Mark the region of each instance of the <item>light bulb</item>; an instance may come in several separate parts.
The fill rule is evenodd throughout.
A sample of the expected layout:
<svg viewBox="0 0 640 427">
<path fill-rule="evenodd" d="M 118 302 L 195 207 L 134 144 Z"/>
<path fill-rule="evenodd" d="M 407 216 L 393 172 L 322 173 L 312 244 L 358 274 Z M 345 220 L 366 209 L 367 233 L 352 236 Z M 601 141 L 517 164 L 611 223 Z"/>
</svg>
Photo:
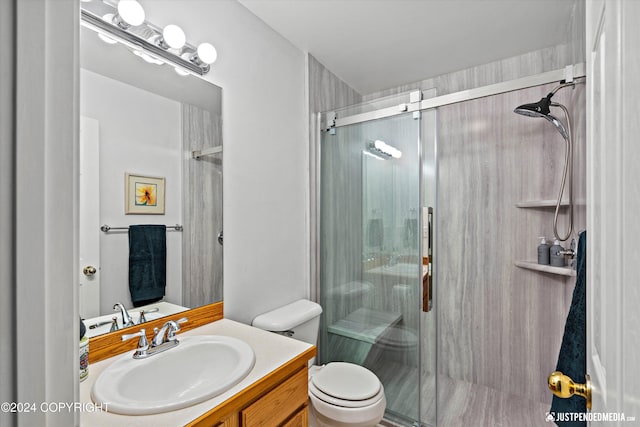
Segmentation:
<svg viewBox="0 0 640 427">
<path fill-rule="evenodd" d="M 117 6 L 118 14 L 123 21 L 128 24 L 132 26 L 137 26 L 143 23 L 145 18 L 145 14 L 144 10 L 140 4 L 135 0 L 120 0 Z"/>
<path fill-rule="evenodd" d="M 186 41 L 186 37 L 184 31 L 180 27 L 176 25 L 171 24 L 164 27 L 162 36 L 164 41 L 170 48 L 179 49 L 185 45 Z"/>
<path fill-rule="evenodd" d="M 138 50 L 133 50 L 134 54 L 142 59 L 146 62 L 152 64 L 161 65 L 165 64 L 163 62 L 157 59 L 156 59 L 148 54 Z"/>
<path fill-rule="evenodd" d="M 197 48 L 197 55 L 200 60 L 201 61 L 206 64 L 211 64 L 215 62 L 217 58 L 217 52 L 214 46 L 208 43 L 201 43 Z"/>
<path fill-rule="evenodd" d="M 106 43 L 111 44 L 115 44 L 119 43 L 114 39 L 101 33 L 98 33 L 98 37 L 103 41 Z"/>
<path fill-rule="evenodd" d="M 181 76 L 188 76 L 190 73 L 186 71 L 181 69 L 182 68 L 175 67 L 174 69 L 177 74 Z"/>
</svg>

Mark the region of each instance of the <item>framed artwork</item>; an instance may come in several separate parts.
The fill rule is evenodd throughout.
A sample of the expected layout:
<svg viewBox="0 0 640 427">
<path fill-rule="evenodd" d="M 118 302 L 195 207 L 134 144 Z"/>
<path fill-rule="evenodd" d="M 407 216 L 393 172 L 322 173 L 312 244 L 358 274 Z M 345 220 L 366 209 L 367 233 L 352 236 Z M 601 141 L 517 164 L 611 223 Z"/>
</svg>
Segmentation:
<svg viewBox="0 0 640 427">
<path fill-rule="evenodd" d="M 165 214 L 165 178 L 136 175 L 125 173 L 125 214 Z"/>
</svg>

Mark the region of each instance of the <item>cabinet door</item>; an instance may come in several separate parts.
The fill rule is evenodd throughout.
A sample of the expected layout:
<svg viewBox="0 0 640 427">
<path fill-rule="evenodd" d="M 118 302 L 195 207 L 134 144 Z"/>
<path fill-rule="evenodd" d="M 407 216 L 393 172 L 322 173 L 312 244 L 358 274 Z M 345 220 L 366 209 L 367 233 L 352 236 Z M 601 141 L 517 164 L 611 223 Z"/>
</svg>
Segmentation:
<svg viewBox="0 0 640 427">
<path fill-rule="evenodd" d="M 223 421 L 215 425 L 215 427 L 239 427 L 239 415 L 240 414 L 236 413 L 235 414 L 229 417 Z"/>
<path fill-rule="evenodd" d="M 280 425 L 303 406 L 307 403 L 308 399 L 307 390 L 308 373 L 306 367 L 292 376 L 277 387 L 241 412 L 243 427 L 275 427 Z"/>
</svg>

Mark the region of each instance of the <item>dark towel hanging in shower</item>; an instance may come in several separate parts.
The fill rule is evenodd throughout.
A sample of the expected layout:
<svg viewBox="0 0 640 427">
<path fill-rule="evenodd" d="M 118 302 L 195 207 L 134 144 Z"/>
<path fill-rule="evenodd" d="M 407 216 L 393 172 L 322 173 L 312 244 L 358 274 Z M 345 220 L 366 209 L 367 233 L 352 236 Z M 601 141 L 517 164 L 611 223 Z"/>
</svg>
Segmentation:
<svg viewBox="0 0 640 427">
<path fill-rule="evenodd" d="M 584 382 L 586 371 L 586 230 L 580 234 L 577 255 L 577 276 L 571 304 L 565 326 L 563 338 L 558 358 L 556 370 L 561 372 L 580 383 Z M 577 413 L 587 413 L 586 400 L 582 397 L 574 395 L 570 398 L 560 398 L 554 395 L 550 411 L 557 425 L 563 427 L 586 427 L 586 421 L 563 421 L 572 419 L 570 414 Z"/>
</svg>

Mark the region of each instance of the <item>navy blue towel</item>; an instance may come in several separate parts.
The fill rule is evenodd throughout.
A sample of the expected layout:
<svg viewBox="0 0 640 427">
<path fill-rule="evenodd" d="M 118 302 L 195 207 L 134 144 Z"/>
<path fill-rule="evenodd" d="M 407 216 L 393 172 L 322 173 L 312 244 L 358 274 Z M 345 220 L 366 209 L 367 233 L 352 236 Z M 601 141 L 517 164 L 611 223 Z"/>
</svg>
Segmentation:
<svg viewBox="0 0 640 427">
<path fill-rule="evenodd" d="M 572 378 L 577 383 L 584 383 L 586 372 L 586 251 L 586 231 L 579 236 L 578 250 L 576 258 L 577 262 L 577 276 L 571 304 L 565 326 L 564 333 L 557 364 L 556 369 Z M 572 420 L 569 415 L 557 415 L 561 413 L 586 413 L 586 399 L 575 395 L 567 399 L 558 398 L 554 394 L 550 411 L 554 416 L 556 425 L 564 427 L 586 427 L 586 421 L 558 421 L 562 420 Z"/>
<path fill-rule="evenodd" d="M 161 299 L 165 295 L 166 277 L 166 225 L 131 225 L 129 229 L 129 286 L 131 297 L 134 307 L 138 307 Z"/>
</svg>

